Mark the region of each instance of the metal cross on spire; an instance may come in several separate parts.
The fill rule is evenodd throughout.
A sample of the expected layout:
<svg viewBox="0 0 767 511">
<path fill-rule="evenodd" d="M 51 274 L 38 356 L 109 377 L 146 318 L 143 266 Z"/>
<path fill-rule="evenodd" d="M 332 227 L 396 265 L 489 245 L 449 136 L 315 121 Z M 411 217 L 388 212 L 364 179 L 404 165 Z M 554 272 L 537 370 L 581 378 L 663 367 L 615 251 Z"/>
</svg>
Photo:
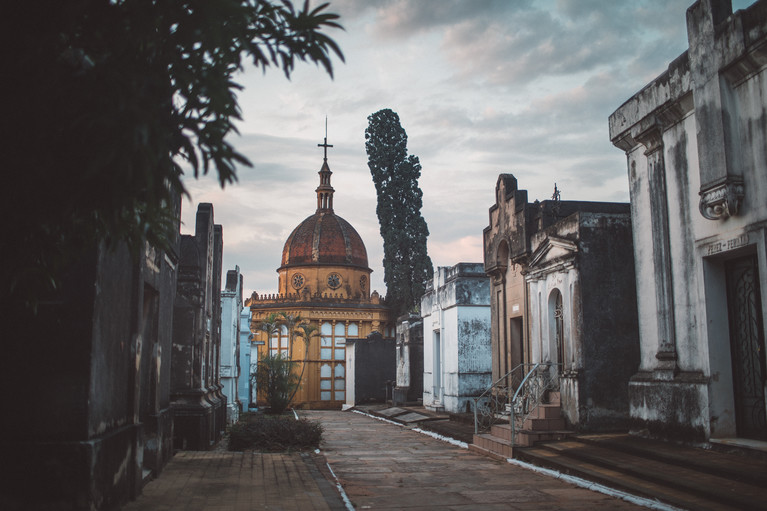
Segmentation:
<svg viewBox="0 0 767 511">
<path fill-rule="evenodd" d="M 318 147 L 323 147 L 324 149 L 324 160 L 327 161 L 327 148 L 332 147 L 334 146 L 332 145 L 327 144 L 327 118 L 326 116 L 325 130 L 325 134 L 324 143 L 322 144 L 318 144 Z"/>
</svg>

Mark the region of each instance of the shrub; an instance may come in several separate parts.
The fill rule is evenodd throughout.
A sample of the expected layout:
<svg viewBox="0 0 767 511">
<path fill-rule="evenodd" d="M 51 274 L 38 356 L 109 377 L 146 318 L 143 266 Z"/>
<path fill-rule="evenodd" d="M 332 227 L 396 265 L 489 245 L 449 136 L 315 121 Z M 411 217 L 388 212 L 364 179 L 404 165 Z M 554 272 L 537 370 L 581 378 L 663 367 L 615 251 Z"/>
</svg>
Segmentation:
<svg viewBox="0 0 767 511">
<path fill-rule="evenodd" d="M 289 405 L 294 390 L 298 385 L 298 377 L 293 371 L 294 362 L 279 353 L 274 355 L 268 354 L 264 355 L 258 363 L 256 374 L 257 387 L 260 392 L 264 392 L 266 400 L 269 405 L 270 413 L 279 414 L 286 410 Z"/>
<path fill-rule="evenodd" d="M 235 424 L 229 429 L 229 450 L 238 451 L 249 449 L 268 452 L 277 452 L 289 450 L 312 450 L 318 448 L 322 439 L 323 428 L 320 424 L 306 419 L 297 420 L 290 416 L 274 416 L 259 414 L 255 414 Z"/>
</svg>

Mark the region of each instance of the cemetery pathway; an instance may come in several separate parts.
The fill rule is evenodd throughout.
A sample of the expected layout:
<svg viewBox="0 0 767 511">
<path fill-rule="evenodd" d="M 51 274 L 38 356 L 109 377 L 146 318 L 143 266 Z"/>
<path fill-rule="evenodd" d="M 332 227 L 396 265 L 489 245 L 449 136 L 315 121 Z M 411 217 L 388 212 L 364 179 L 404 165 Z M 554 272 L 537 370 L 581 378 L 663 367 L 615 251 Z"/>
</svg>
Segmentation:
<svg viewBox="0 0 767 511">
<path fill-rule="evenodd" d="M 355 509 L 401 509 L 412 511 L 423 509 L 469 510 L 536 510 L 543 509 L 597 511 L 601 510 L 644 509 L 628 502 L 583 488 L 503 462 L 494 460 L 398 425 L 355 412 L 321 411 L 302 411 L 301 415 L 322 423 L 325 430 L 322 452 Z"/>
<path fill-rule="evenodd" d="M 325 430 L 321 453 L 274 453 L 230 452 L 220 449 L 204 452 L 180 451 L 170 461 L 158 478 L 148 483 L 138 498 L 122 507 L 122 511 L 240 511 L 261 509 L 302 511 L 307 510 L 347 511 L 351 509 L 400 510 L 414 511 L 426 509 L 463 510 L 562 510 L 587 511 L 642 509 L 634 504 L 595 492 L 500 461 L 494 460 L 396 424 L 356 412 L 326 411 L 301 411 L 301 415 L 322 423 Z M 337 489 L 337 482 L 342 485 L 349 502 L 344 502 Z"/>
</svg>

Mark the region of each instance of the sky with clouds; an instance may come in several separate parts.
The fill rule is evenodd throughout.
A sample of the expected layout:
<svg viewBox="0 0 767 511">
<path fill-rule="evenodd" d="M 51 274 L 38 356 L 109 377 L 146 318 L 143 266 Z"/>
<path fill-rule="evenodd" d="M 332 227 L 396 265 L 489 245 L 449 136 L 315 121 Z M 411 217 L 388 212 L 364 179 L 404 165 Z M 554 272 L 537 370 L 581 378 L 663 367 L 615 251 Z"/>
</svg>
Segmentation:
<svg viewBox="0 0 767 511">
<path fill-rule="evenodd" d="M 335 59 L 333 79 L 312 64 L 300 64 L 289 82 L 277 68 L 264 73 L 252 67 L 236 78 L 246 88 L 238 95 L 243 115 L 239 135 L 229 141 L 252 161 L 254 167 L 238 169 L 239 183 L 220 189 L 214 176 L 186 180 L 192 199 L 182 207 L 182 233 L 193 233 L 196 203 L 213 202 L 216 223 L 224 225 L 224 271 L 238 265 L 244 276 L 245 295 L 275 293 L 283 245 L 292 230 L 315 211 L 323 139 L 328 118 L 328 163 L 333 173 L 334 211 L 354 226 L 366 244 L 372 274 L 370 287 L 386 294 L 383 278 L 383 245 L 378 226 L 375 189 L 367 165 L 364 134 L 370 114 L 387 107 L 397 112 L 408 137 L 408 153 L 418 157 L 422 166 L 423 214 L 429 228 L 428 251 L 435 267 L 482 261 L 482 231 L 488 224 L 488 208 L 494 204 L 494 188 L 499 173 L 513 173 L 531 201 L 551 198 L 555 182 L 564 200 L 629 201 L 624 153 L 609 143 L 607 117 L 687 49 L 686 12 L 693 0 L 331 0 L 327 10 L 339 14 L 344 30 L 328 31 L 344 52 L 345 63 Z M 733 0 L 734 11 L 751 5 L 751 0 Z"/>
</svg>

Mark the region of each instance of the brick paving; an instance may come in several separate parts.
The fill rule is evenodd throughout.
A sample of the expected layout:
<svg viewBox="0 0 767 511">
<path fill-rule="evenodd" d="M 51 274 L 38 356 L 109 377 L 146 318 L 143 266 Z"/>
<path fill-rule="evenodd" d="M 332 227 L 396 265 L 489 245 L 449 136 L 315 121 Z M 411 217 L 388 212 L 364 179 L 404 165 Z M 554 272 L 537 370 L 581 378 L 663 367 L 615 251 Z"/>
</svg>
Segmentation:
<svg viewBox="0 0 767 511">
<path fill-rule="evenodd" d="M 326 459 L 355 509 L 405 509 L 412 511 L 423 509 L 469 510 L 578 510 L 588 511 L 641 509 L 633 504 L 594 492 L 499 461 L 490 459 L 406 428 L 352 412 L 328 411 L 305 411 L 302 415 L 322 423 L 325 429 L 322 455 L 301 453 L 273 454 L 246 452 L 199 452 L 183 451 L 176 454 L 157 479 L 148 483 L 137 500 L 124 506 L 123 511 L 176 510 L 236 511 L 261 509 L 280 510 L 346 510 L 325 463 Z"/>
<path fill-rule="evenodd" d="M 335 487 L 321 471 L 324 464 L 324 457 L 298 453 L 209 452 L 181 451 L 175 455 L 157 479 L 147 484 L 137 500 L 124 506 L 122 511 L 195 511 L 296 510 L 342 510 L 346 509 Z"/>
</svg>

